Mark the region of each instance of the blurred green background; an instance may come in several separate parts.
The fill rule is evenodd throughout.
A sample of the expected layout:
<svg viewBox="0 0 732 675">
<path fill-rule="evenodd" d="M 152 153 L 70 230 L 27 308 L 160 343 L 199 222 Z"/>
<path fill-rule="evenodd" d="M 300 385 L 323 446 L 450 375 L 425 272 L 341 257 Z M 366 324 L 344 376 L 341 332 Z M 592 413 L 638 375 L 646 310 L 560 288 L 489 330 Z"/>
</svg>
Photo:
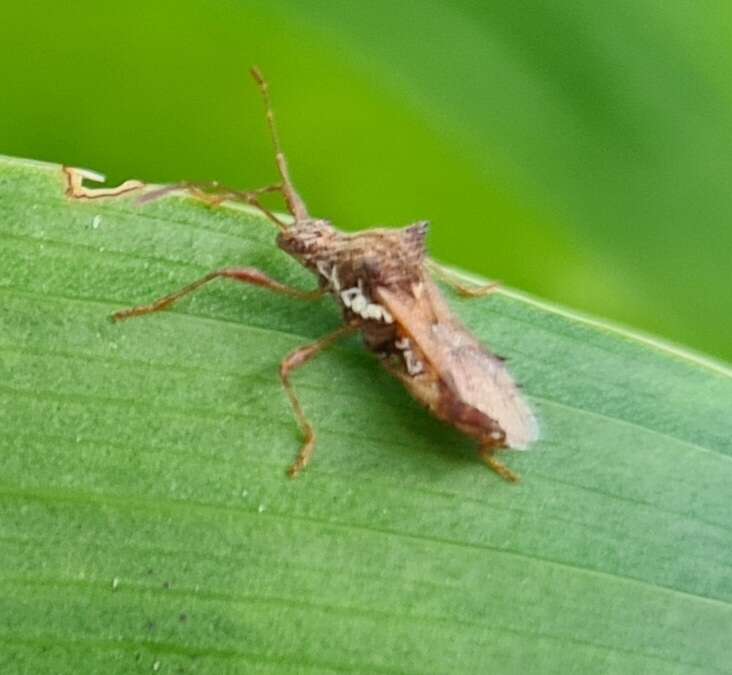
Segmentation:
<svg viewBox="0 0 732 675">
<path fill-rule="evenodd" d="M 435 257 L 554 300 L 652 332 L 732 360 L 732 229 L 729 225 L 732 195 L 732 2 L 674 0 L 430 1 L 408 2 L 311 0 L 128 2 L 121 3 L 7 2 L 0 21 L 0 153 L 86 166 L 106 173 L 113 182 L 132 176 L 155 182 L 214 178 L 246 188 L 269 183 L 276 177 L 258 95 L 246 72 L 257 62 L 271 82 L 276 109 L 295 180 L 313 212 L 350 231 L 378 224 L 399 226 L 424 217 L 432 221 L 431 246 Z"/>
</svg>

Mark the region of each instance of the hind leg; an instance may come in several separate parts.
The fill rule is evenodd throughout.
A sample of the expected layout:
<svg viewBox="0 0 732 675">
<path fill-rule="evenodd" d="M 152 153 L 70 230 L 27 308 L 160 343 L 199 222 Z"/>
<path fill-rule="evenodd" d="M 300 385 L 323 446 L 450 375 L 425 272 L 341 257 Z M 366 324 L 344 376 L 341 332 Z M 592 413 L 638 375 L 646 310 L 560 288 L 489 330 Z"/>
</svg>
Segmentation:
<svg viewBox="0 0 732 675">
<path fill-rule="evenodd" d="M 510 470 L 507 466 L 498 460 L 495 456 L 499 448 L 486 444 L 482 444 L 478 451 L 479 456 L 484 463 L 493 471 L 506 481 L 513 483 L 518 483 L 520 479 L 519 475 Z"/>
</svg>

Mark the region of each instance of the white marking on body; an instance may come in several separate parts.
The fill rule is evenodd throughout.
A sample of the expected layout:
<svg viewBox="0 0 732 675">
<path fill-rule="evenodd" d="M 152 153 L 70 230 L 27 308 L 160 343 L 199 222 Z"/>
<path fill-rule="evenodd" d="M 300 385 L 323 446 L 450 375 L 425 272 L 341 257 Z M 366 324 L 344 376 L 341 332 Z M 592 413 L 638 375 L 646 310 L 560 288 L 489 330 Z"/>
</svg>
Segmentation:
<svg viewBox="0 0 732 675">
<path fill-rule="evenodd" d="M 372 304 L 368 304 L 360 313 L 363 318 L 368 319 L 374 319 L 378 320 L 380 316 L 380 309 L 378 305 Z"/>
<path fill-rule="evenodd" d="M 395 341 L 394 345 L 398 350 L 402 351 L 402 353 L 408 374 L 412 375 L 416 375 L 424 371 L 423 364 L 416 356 L 411 347 L 411 342 L 408 337 L 403 337 L 400 339 Z"/>
<path fill-rule="evenodd" d="M 494 440 L 498 440 L 502 438 L 503 434 L 498 431 L 494 431 L 490 433 L 490 438 Z"/>
<path fill-rule="evenodd" d="M 351 308 L 353 303 L 357 297 L 362 296 L 362 290 L 356 287 L 353 287 L 348 289 L 341 291 L 340 295 L 343 303 L 347 308 Z"/>
<path fill-rule="evenodd" d="M 386 309 L 377 303 L 371 302 L 369 298 L 364 294 L 361 280 L 358 280 L 358 286 L 346 289 L 340 292 L 340 296 L 344 305 L 356 314 L 367 320 L 373 320 L 382 321 L 388 324 L 393 323 L 393 317 Z"/>
<path fill-rule="evenodd" d="M 379 305 L 374 303 L 370 303 L 366 308 L 362 314 L 363 318 L 372 319 L 379 321 L 384 319 L 384 309 Z"/>
<path fill-rule="evenodd" d="M 321 275 L 336 292 L 340 292 L 341 288 L 340 282 L 337 273 L 337 269 L 334 265 L 329 272 L 326 263 L 322 261 L 318 261 L 316 264 L 318 271 Z"/>
<path fill-rule="evenodd" d="M 366 298 L 361 294 L 355 297 L 352 303 L 351 308 L 353 312 L 362 316 L 363 316 L 365 310 L 369 304 Z"/>
<path fill-rule="evenodd" d="M 404 350 L 403 354 L 407 371 L 409 375 L 417 375 L 423 371 L 423 365 L 421 361 L 417 358 L 411 350 Z"/>
</svg>

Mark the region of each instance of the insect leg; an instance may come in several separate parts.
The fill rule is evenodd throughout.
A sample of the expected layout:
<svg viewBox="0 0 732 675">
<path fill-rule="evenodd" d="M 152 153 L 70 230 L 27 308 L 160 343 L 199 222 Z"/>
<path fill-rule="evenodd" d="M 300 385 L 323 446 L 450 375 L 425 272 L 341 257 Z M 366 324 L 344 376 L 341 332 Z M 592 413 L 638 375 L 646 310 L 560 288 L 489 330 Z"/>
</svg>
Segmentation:
<svg viewBox="0 0 732 675">
<path fill-rule="evenodd" d="M 280 368 L 280 375 L 302 433 L 304 437 L 304 443 L 295 461 L 288 471 L 289 475 L 294 478 L 302 471 L 312 458 L 315 449 L 316 439 L 315 431 L 305 415 L 299 400 L 289 379 L 291 371 L 305 364 L 311 360 L 324 349 L 328 347 L 338 340 L 352 333 L 359 328 L 357 324 L 347 324 L 330 334 L 309 345 L 297 349 L 288 355 L 282 362 Z"/>
<path fill-rule="evenodd" d="M 137 200 L 138 204 L 143 204 L 155 201 L 174 192 L 181 191 L 186 191 L 196 198 L 216 206 L 227 200 L 248 202 L 249 198 L 258 196 L 262 194 L 281 191 L 281 184 L 270 185 L 248 191 L 242 191 L 222 185 L 216 181 L 182 181 L 147 192 Z"/>
<path fill-rule="evenodd" d="M 467 298 L 473 298 L 484 297 L 493 293 L 499 289 L 499 284 L 495 283 L 480 286 L 478 285 L 468 285 L 464 284 L 458 275 L 429 258 L 427 262 L 428 267 L 434 276 L 451 287 L 461 296 Z"/>
<path fill-rule="evenodd" d="M 162 297 L 150 304 L 138 306 L 116 312 L 113 316 L 113 320 L 118 321 L 167 309 L 183 297 L 195 291 L 205 284 L 217 278 L 226 278 L 245 283 L 249 283 L 266 288 L 274 292 L 287 295 L 305 300 L 311 300 L 319 298 L 325 293 L 325 289 L 317 289 L 313 291 L 303 291 L 281 284 L 255 268 L 224 268 L 210 273 L 187 286 L 171 294 Z"/>
<path fill-rule="evenodd" d="M 478 451 L 479 456 L 488 466 L 492 470 L 502 478 L 509 482 L 516 483 L 520 481 L 520 477 L 501 462 L 495 457 L 498 448 L 487 445 L 482 445 Z"/>
<path fill-rule="evenodd" d="M 184 181 L 147 192 L 137 200 L 138 205 L 155 201 L 174 192 L 182 190 L 186 191 L 197 199 L 213 206 L 217 206 L 226 201 L 235 201 L 245 203 L 258 209 L 281 230 L 286 230 L 288 226 L 259 201 L 259 196 L 266 193 L 282 192 L 282 184 L 271 185 L 248 191 L 243 191 L 223 186 L 214 181 L 202 182 Z"/>
<path fill-rule="evenodd" d="M 250 71 L 260 90 L 264 101 L 267 121 L 274 148 L 277 165 L 282 181 L 282 192 L 290 213 L 295 217 L 296 221 L 306 220 L 310 217 L 304 202 L 295 189 L 290 176 L 286 158 L 281 148 L 273 110 L 271 104 L 267 82 L 257 67 L 253 67 Z"/>
</svg>

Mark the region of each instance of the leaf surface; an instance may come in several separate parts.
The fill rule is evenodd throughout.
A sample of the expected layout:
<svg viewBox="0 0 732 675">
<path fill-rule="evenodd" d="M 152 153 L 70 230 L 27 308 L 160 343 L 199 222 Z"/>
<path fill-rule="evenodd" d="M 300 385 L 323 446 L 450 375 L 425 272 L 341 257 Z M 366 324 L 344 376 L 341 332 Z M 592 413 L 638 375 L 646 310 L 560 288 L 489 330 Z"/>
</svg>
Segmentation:
<svg viewBox="0 0 732 675">
<path fill-rule="evenodd" d="M 730 487 L 732 483 L 732 379 L 727 367 L 509 292 L 470 303 L 449 298 L 459 316 L 487 344 L 505 356 L 541 419 L 542 437 L 532 452 L 507 454 L 506 461 L 524 477 L 519 487 L 504 484 L 478 462 L 471 442 L 429 417 L 354 339 L 333 348 L 295 376 L 295 385 L 320 438 L 313 466 L 294 482 L 284 476 L 301 440 L 277 375 L 281 357 L 340 324 L 333 302 L 301 303 L 246 286 L 218 281 L 169 312 L 115 325 L 108 320 L 112 311 L 157 298 L 222 265 L 256 265 L 283 282 L 311 289 L 314 279 L 274 246 L 273 228 L 244 209 L 210 207 L 177 196 L 137 208 L 132 198 L 78 202 L 65 197 L 61 167 L 5 158 L 0 163 L 0 443 L 0 668 L 2 672 L 389 673 L 729 673 L 732 614 Z"/>
</svg>

